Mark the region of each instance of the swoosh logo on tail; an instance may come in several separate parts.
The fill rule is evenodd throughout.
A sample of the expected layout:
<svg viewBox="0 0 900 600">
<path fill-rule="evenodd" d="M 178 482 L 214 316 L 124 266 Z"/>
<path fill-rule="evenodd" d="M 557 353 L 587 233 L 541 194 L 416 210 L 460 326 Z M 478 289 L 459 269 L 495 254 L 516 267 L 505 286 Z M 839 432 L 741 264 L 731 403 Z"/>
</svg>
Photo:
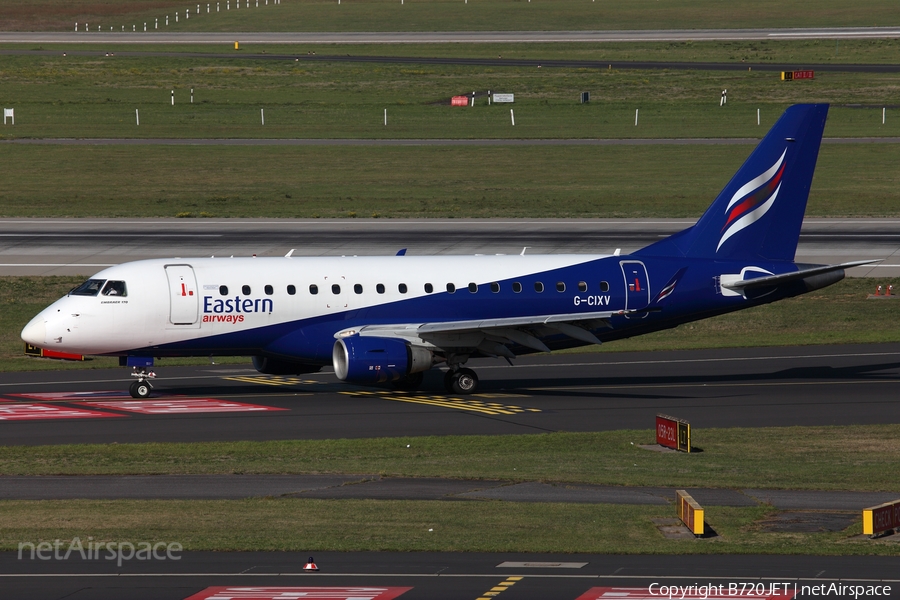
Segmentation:
<svg viewBox="0 0 900 600">
<path fill-rule="evenodd" d="M 785 167 L 784 162 L 787 150 L 786 148 L 780 158 L 767 170 L 741 187 L 733 196 L 725 210 L 726 219 L 722 229 L 722 234 L 716 249 L 717 252 L 726 240 L 757 221 L 766 214 L 776 200 L 781 185 Z"/>
</svg>

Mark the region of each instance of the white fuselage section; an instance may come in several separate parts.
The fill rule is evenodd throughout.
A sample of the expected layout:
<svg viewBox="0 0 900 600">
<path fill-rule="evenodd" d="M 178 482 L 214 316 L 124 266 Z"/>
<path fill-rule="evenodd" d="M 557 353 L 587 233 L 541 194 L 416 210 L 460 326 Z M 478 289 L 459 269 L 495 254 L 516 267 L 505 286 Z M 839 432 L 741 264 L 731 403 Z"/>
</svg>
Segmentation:
<svg viewBox="0 0 900 600">
<path fill-rule="evenodd" d="M 121 283 L 118 294 L 105 288 L 94 295 L 66 295 L 36 316 L 26 327 L 21 336 L 33 345 L 66 352 L 97 355 L 126 353 L 137 348 L 159 348 L 176 343 L 243 332 L 247 334 L 236 347 L 220 346 L 216 354 L 245 353 L 254 331 L 273 326 L 313 321 L 333 334 L 345 328 L 347 315 L 363 315 L 377 308 L 382 322 L 407 322 L 404 301 L 443 294 L 444 300 L 436 301 L 431 319 L 446 320 L 465 316 L 454 302 L 475 302 L 487 314 L 518 314 L 550 302 L 562 312 L 608 306 L 616 296 L 600 292 L 598 281 L 591 281 L 588 292 L 580 292 L 574 280 L 561 292 L 554 275 L 548 275 L 539 294 L 530 279 L 527 288 L 510 296 L 509 281 L 603 259 L 601 255 L 496 256 L 223 258 L 148 260 L 118 265 L 97 273 L 91 280 Z M 492 292 L 491 283 L 504 281 L 503 294 Z M 611 284 L 615 291 L 623 288 L 622 275 Z M 472 284 L 480 290 L 476 293 L 469 290 Z"/>
</svg>

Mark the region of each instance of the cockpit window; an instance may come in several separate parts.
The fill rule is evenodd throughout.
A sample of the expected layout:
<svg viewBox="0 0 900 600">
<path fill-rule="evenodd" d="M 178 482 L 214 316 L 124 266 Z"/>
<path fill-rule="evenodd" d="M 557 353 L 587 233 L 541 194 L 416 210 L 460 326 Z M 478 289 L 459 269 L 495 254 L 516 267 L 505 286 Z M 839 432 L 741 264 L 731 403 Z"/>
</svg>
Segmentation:
<svg viewBox="0 0 900 600">
<path fill-rule="evenodd" d="M 109 280 L 103 288 L 102 295 L 107 296 L 127 296 L 126 286 L 124 281 L 119 281 Z"/>
<path fill-rule="evenodd" d="M 97 296 L 103 286 L 105 280 L 95 279 L 90 279 L 85 282 L 71 291 L 69 295 L 88 296 Z"/>
</svg>

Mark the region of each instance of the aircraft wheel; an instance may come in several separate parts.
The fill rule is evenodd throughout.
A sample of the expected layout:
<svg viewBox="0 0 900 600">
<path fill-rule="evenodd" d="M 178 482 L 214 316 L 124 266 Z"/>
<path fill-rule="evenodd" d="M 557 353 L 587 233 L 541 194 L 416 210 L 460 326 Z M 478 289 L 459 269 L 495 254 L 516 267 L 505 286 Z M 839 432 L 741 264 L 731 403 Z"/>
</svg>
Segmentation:
<svg viewBox="0 0 900 600">
<path fill-rule="evenodd" d="M 453 371 L 446 371 L 444 378 L 444 386 L 445 390 L 449 393 L 454 393 L 453 383 L 453 379 L 455 372 Z"/>
<path fill-rule="evenodd" d="M 130 386 L 129 390 L 130 394 L 133 398 L 140 399 L 146 398 L 150 396 L 152 389 L 148 381 L 134 381 Z"/>
<path fill-rule="evenodd" d="M 471 369 L 463 368 L 454 373 L 451 380 L 453 392 L 459 394 L 469 394 L 474 393 L 478 386 L 478 378 L 475 372 Z"/>
<path fill-rule="evenodd" d="M 424 372 L 416 372 L 408 375 L 392 383 L 392 389 L 404 391 L 413 391 L 418 389 L 422 384 L 424 377 Z"/>
</svg>

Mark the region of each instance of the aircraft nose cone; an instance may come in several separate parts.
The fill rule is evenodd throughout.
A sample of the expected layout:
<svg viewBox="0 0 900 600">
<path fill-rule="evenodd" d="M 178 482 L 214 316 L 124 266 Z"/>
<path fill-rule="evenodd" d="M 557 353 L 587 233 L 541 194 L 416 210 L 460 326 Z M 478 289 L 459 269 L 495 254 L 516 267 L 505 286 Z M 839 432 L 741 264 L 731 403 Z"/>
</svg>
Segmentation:
<svg viewBox="0 0 900 600">
<path fill-rule="evenodd" d="M 46 323 L 42 315 L 39 315 L 34 318 L 26 325 L 21 334 L 21 338 L 27 343 L 34 346 L 44 346 L 46 342 Z"/>
</svg>

